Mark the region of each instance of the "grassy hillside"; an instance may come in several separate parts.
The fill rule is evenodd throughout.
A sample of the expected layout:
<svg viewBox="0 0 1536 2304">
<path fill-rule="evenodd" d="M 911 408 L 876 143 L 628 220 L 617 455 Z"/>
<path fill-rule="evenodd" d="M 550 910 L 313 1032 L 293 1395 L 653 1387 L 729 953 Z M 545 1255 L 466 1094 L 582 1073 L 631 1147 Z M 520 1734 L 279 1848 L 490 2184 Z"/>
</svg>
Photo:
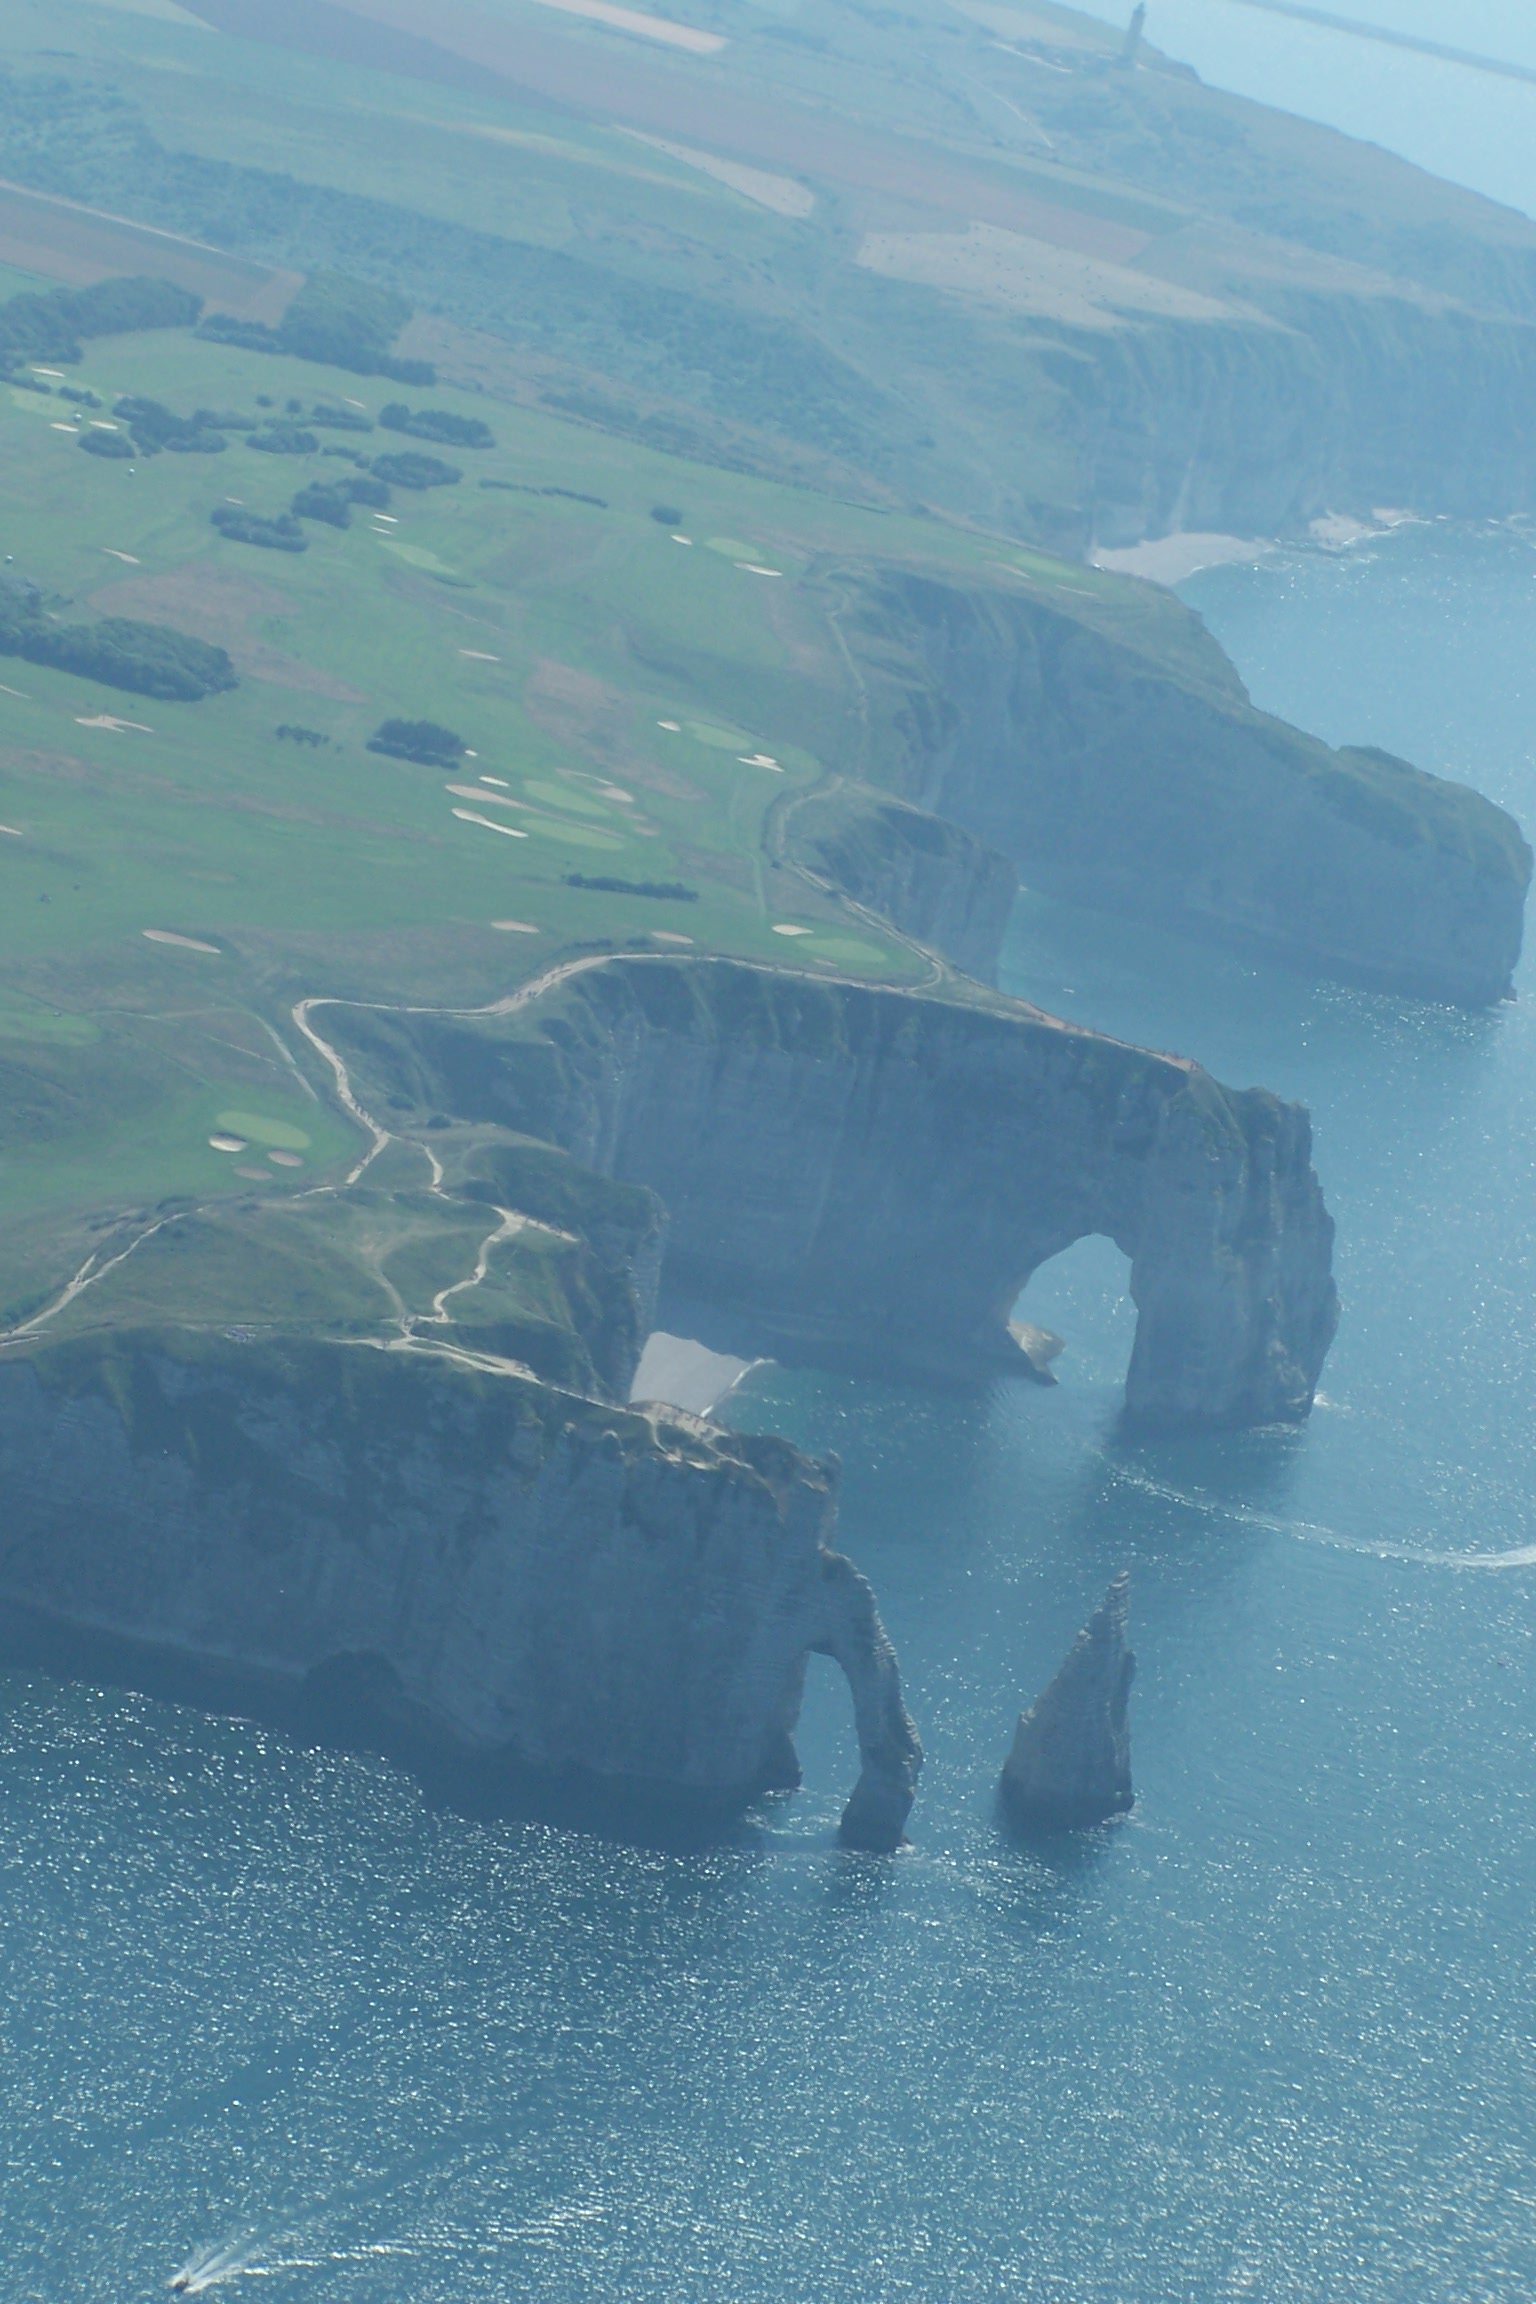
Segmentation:
<svg viewBox="0 0 1536 2304">
<path fill-rule="evenodd" d="M 310 0 L 11 0 L 0 35 L 0 296 L 153 275 L 224 321 L 91 336 L 66 354 L 12 357 L 0 397 L 0 1321 L 29 1320 L 141 1236 L 161 1243 L 76 1299 L 67 1317 L 160 1317 L 197 1237 L 210 1319 L 302 1269 L 307 1250 L 264 1251 L 253 1204 L 298 1209 L 337 1254 L 336 1319 L 376 1317 L 380 1283 L 328 1227 L 354 1174 L 396 1214 L 429 1196 L 428 1302 L 484 1216 L 446 1208 L 477 1176 L 352 1106 L 305 1000 L 479 1007 L 601 950 L 717 953 L 891 984 L 944 982 L 943 961 L 811 868 L 807 795 L 827 794 L 866 893 L 907 876 L 910 920 L 945 910 L 891 825 L 847 801 L 848 779 L 901 784 L 849 616 L 891 570 L 1045 606 L 1180 688 L 1241 711 L 1241 685 L 1198 623 L 1165 594 L 1051 555 L 1042 538 L 1084 544 L 1103 477 L 1082 426 L 1133 369 L 1159 405 L 1206 392 L 1208 355 L 1256 364 L 1234 401 L 1265 417 L 1269 350 L 1306 341 L 1284 316 L 1296 296 L 1431 315 L 1445 262 L 1460 264 L 1482 328 L 1518 333 L 1536 302 L 1536 233 L 1481 203 L 1164 71 L 1118 79 L 1103 29 L 1058 9 L 687 6 L 678 15 L 721 45 L 636 42 L 526 1 Z M 505 1252 L 507 1296 L 475 1300 L 505 1335 L 545 1325 L 576 1342 L 542 1363 L 576 1381 L 617 1317 L 590 1271 L 564 1269 L 555 1219 Z M 447 732 L 426 745 L 379 736 L 390 722 Z"/>
<path fill-rule="evenodd" d="M 1155 57 L 1126 74 L 1111 30 L 1063 8 L 931 0 L 896 12 L 838 0 L 694 9 L 718 44 L 703 54 L 617 33 L 526 0 L 211 0 L 150 12 L 94 0 L 11 0 L 0 29 L 0 177 L 94 209 L 96 260 L 123 216 L 224 252 L 252 309 L 272 293 L 261 280 L 334 267 L 403 290 L 447 373 L 693 455 L 899 505 L 924 502 L 1047 542 L 1120 541 L 1183 516 L 1266 522 L 1426 496 L 1425 509 L 1488 509 L 1536 484 L 1526 409 L 1536 368 L 1536 226 L 1366 147 L 1210 89 Z M 1490 405 L 1475 463 L 1443 455 L 1445 369 Z M 1230 434 L 1205 442 L 1226 483 L 1191 502 L 1179 490 L 1213 393 Z M 13 216 L 0 251 L 63 262 L 55 223 Z M 1277 465 L 1259 490 L 1248 467 L 1268 453 Z M 210 256 L 180 247 L 187 275 Z"/>
</svg>

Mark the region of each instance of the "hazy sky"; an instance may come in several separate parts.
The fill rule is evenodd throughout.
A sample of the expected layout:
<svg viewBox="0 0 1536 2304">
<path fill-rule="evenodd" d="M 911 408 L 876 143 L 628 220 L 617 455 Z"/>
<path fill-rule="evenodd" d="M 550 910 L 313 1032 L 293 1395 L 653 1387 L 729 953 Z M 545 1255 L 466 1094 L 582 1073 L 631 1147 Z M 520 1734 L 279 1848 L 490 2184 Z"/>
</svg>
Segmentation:
<svg viewBox="0 0 1536 2304">
<path fill-rule="evenodd" d="M 1402 153 L 1424 166 L 1536 215 L 1536 88 L 1262 13 L 1236 0 L 1148 0 L 1148 32 L 1161 48 L 1193 64 L 1207 80 L 1334 124 Z M 1333 12 L 1536 68 L 1536 0 L 1313 0 Z M 1132 0 L 1074 0 L 1084 10 L 1111 21 L 1127 21 Z"/>
</svg>

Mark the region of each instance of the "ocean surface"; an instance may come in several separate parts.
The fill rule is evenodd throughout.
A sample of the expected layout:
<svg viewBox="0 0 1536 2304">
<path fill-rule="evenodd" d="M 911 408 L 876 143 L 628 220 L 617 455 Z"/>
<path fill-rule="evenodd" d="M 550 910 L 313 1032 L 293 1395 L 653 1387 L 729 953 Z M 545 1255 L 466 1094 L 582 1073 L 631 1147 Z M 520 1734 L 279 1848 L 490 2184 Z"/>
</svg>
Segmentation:
<svg viewBox="0 0 1536 2304">
<path fill-rule="evenodd" d="M 1536 213 L 1536 82 L 1469 67 L 1286 13 L 1295 0 L 1148 0 L 1147 37 L 1165 53 L 1196 68 L 1207 82 L 1373 141 L 1431 171 L 1529 213 Z M 1527 0 L 1299 0 L 1299 4 L 1356 24 L 1460 50 L 1529 73 L 1536 72 L 1536 11 Z M 1132 0 L 1074 0 L 1074 4 L 1115 25 L 1128 22 Z"/>
<path fill-rule="evenodd" d="M 190 2263 L 199 2282 L 269 2300 L 581 2304 L 1516 2304 L 1536 2292 L 1536 1645 L 1536 993 L 1485 1018 L 1348 991 L 1025 900 L 1010 944 L 1008 983 L 1040 1002 L 1307 1099 L 1339 1235 L 1345 1321 L 1307 1430 L 1151 1445 L 1123 1438 L 1116 1414 L 1130 1331 L 1119 1255 L 1087 1242 L 1037 1278 L 1027 1308 L 1071 1339 L 1054 1392 L 1005 1383 L 974 1401 L 764 1370 L 735 1412 L 845 1461 L 845 1544 L 876 1581 L 930 1753 L 910 1851 L 890 1863 L 839 1855 L 832 1834 L 855 1765 L 844 1700 L 818 1677 L 802 1734 L 807 1790 L 766 1803 L 736 1844 L 688 1858 L 431 1812 L 391 1769 L 133 1697 L 0 1679 L 0 2304 L 132 2304 Z M 1476 780 L 1536 823 L 1536 549 L 1514 534 L 1433 527 L 1203 576 L 1189 590 L 1268 706 Z M 1019 1705 L 1036 1694 L 1112 1574 L 1134 1574 L 1136 1815 L 1118 1827 L 1029 1853 L 999 1834 L 992 1791 Z"/>
</svg>

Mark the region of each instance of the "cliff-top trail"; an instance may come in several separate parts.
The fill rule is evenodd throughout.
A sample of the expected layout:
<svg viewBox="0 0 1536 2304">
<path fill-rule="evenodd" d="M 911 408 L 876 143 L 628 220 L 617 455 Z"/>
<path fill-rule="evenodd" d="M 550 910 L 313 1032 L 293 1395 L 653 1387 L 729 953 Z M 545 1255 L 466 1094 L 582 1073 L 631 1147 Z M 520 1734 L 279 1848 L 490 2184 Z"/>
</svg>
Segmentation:
<svg viewBox="0 0 1536 2304">
<path fill-rule="evenodd" d="M 1258 710 L 1202 624 L 1169 593 L 1091 563 L 1180 529 L 1297 538 L 1323 515 L 1519 513 L 1536 490 L 1536 226 L 1344 138 L 1229 97 L 1054 4 L 817 8 L 814 33 L 702 0 L 660 35 L 614 10 L 402 0 L 190 0 L 175 9 L 14 0 L 0 28 L 0 655 L 0 1406 L 10 1507 L 0 1610 L 22 1651 L 371 1734 L 427 1765 L 714 1814 L 794 1777 L 792 1731 L 807 1654 L 835 1654 L 851 1684 L 865 1766 L 844 1830 L 860 1846 L 899 1840 L 919 1758 L 873 1598 L 832 1544 L 836 1474 L 787 1448 L 626 1406 L 645 1338 L 659 1324 L 727 1350 L 953 1382 L 1032 1372 L 1010 1320 L 1030 1274 L 1090 1232 L 1119 1244 L 1138 1316 L 1125 1408 L 1141 1426 L 1233 1427 L 1305 1418 L 1336 1321 L 1331 1226 L 1299 1108 L 1048 1016 L 994 989 L 1017 889 L 1239 948 L 1265 969 L 1481 1009 L 1509 994 L 1532 863 L 1521 829 L 1481 794 L 1369 747 L 1329 745 Z"/>
</svg>

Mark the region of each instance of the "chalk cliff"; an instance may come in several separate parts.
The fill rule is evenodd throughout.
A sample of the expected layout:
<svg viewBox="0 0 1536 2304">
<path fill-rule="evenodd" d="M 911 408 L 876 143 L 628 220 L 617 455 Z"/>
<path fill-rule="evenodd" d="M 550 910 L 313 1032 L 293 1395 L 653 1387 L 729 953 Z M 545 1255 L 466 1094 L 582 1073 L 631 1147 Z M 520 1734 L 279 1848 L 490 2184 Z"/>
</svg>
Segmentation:
<svg viewBox="0 0 1536 2304">
<path fill-rule="evenodd" d="M 1086 1233 L 1106 1233 L 1126 1252 L 1139 1320 L 1125 1398 L 1131 1415 L 1152 1423 L 1244 1424 L 1305 1416 L 1336 1321 L 1331 1225 L 1312 1166 L 1307 1115 L 1261 1091 L 1231 1092 L 1185 1061 L 1138 1050 L 1001 1000 L 965 1004 L 720 962 L 630 960 L 587 969 L 515 1015 L 454 1018 L 338 1010 L 336 1030 L 371 1094 L 552 1140 L 593 1169 L 654 1190 L 668 1213 L 658 1319 L 722 1349 L 891 1367 L 946 1380 L 1020 1364 L 1007 1322 L 1018 1294 L 1036 1268 Z"/>
<path fill-rule="evenodd" d="M 1113 1584 L 1046 1691 L 1019 1723 L 1000 1783 L 1001 1802 L 1011 1822 L 1036 1829 L 1077 1829 L 1109 1820 L 1134 1805 L 1127 1707 L 1136 1664 L 1127 1642 L 1129 1577 L 1122 1574 Z"/>
<path fill-rule="evenodd" d="M 1018 872 L 1010 860 L 956 823 L 859 785 L 838 781 L 798 799 L 787 816 L 782 845 L 800 865 L 984 983 L 995 983 L 1000 950 L 1018 887 Z"/>
<path fill-rule="evenodd" d="M 493 1793 L 540 1787 L 637 1814 L 723 1816 L 766 1789 L 799 1781 L 792 1743 L 808 1653 L 831 1654 L 849 1677 L 864 1767 L 843 1822 L 848 1845 L 885 1850 L 899 1844 L 922 1757 L 868 1585 L 831 1547 L 837 1474 L 776 1439 L 738 1437 L 686 1417 L 627 1412 L 425 1350 L 272 1338 L 252 1342 L 175 1330 L 114 1332 L 12 1348 L 0 1361 L 0 1456 L 6 1472 L 0 1531 L 0 1629 L 7 1649 L 299 1722 L 324 1721 Z"/>
<path fill-rule="evenodd" d="M 1373 749 L 1334 749 L 1255 709 L 1222 652 L 1170 601 L 1157 628 L 1111 596 L 1075 611 L 1027 591 L 965 587 L 893 569 L 875 577 L 850 573 L 841 586 L 840 631 L 862 666 L 879 735 L 868 747 L 869 772 L 917 806 L 951 818 L 1015 863 L 1026 885 L 1084 904 L 1270 950 L 1323 972 L 1475 1007 L 1507 995 L 1520 946 L 1532 855 L 1514 819 L 1480 795 Z"/>
</svg>

